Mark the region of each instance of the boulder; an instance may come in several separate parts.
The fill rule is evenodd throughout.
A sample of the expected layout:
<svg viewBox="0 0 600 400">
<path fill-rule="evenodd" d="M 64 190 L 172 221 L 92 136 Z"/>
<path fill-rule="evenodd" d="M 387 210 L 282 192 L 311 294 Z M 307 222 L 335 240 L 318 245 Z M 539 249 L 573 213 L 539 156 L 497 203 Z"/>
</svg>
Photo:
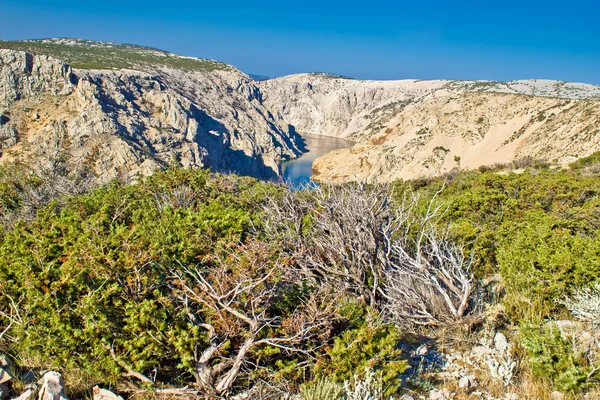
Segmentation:
<svg viewBox="0 0 600 400">
<path fill-rule="evenodd" d="M 42 379 L 43 383 L 38 395 L 38 400 L 68 400 L 68 398 L 65 394 L 64 387 L 64 383 L 61 374 L 57 372 L 53 371 L 49 371 L 44 375 Z"/>
<path fill-rule="evenodd" d="M 98 388 L 100 387 L 96 386 L 93 389 L 93 400 L 123 400 L 123 398 L 106 389 Z"/>
<path fill-rule="evenodd" d="M 7 366 L 3 366 L 1 367 L 0 368 L 0 384 L 3 384 L 12 380 L 12 376 L 9 371 L 9 367 Z"/>
</svg>

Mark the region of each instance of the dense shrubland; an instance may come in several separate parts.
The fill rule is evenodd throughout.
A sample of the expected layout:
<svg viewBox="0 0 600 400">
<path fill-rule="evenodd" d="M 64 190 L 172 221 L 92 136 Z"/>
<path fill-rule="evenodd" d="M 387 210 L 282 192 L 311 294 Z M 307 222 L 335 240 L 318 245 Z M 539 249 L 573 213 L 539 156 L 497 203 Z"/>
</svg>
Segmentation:
<svg viewBox="0 0 600 400">
<path fill-rule="evenodd" d="M 426 181 L 399 182 L 390 186 L 344 185 L 292 191 L 281 185 L 197 170 L 169 169 L 130 185 L 117 182 L 89 191 L 82 177 L 30 175 L 26 178 L 12 167 L 3 167 L 0 196 L 4 229 L 0 243 L 0 352 L 9 354 L 21 367 L 34 370 L 57 369 L 64 374 L 71 394 L 79 398 L 91 384 L 109 385 L 124 393 L 186 386 L 209 398 L 242 393 L 276 399 L 293 392 L 305 399 L 338 399 L 387 398 L 409 392 L 414 395 L 449 382 L 435 376 L 435 368 L 422 367 L 417 348 L 423 344 L 442 353 L 453 346 L 468 347 L 501 331 L 512 344 L 497 347 L 487 375 L 476 379 L 494 382 L 505 391 L 541 397 L 556 389 L 574 397 L 593 390 L 600 380 L 598 352 L 600 297 L 596 284 L 600 282 L 600 178 L 595 173 L 597 155 L 573 165 L 570 170 L 558 170 L 536 165 L 518 174 L 489 170 L 465 172 Z M 560 330 L 569 321 L 571 331 Z"/>
</svg>

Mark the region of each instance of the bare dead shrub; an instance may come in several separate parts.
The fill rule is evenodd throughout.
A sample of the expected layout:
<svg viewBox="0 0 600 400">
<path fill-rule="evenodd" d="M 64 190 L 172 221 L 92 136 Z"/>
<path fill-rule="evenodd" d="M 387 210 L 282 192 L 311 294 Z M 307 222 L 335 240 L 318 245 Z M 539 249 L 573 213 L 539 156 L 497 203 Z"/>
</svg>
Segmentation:
<svg viewBox="0 0 600 400">
<path fill-rule="evenodd" d="M 574 317 L 583 322 L 591 324 L 596 329 L 600 328 L 600 283 L 588 288 L 583 288 L 575 292 L 572 297 L 566 297 L 558 302 L 565 306 L 571 313 Z"/>
<path fill-rule="evenodd" d="M 471 259 L 465 255 L 462 247 L 450 242 L 428 227 L 420 233 L 416 243 L 411 245 L 405 240 L 396 241 L 393 245 L 394 264 L 386 273 L 386 301 L 385 310 L 392 320 L 401 325 L 440 325 L 462 321 L 475 307 L 474 302 L 476 295 L 469 270 Z"/>
<path fill-rule="evenodd" d="M 198 193 L 195 193 L 188 185 L 182 185 L 167 192 L 158 192 L 154 194 L 154 198 L 156 206 L 160 211 L 164 210 L 168 208 L 175 209 L 187 209 L 195 206 Z"/>
<path fill-rule="evenodd" d="M 286 193 L 282 199 L 271 199 L 265 209 L 267 217 L 266 232 L 284 242 L 290 255 L 296 260 L 304 275 L 320 281 L 326 281 L 347 291 L 374 307 L 381 296 L 381 283 L 384 270 L 389 267 L 390 239 L 402 225 L 401 219 L 406 216 L 394 212 L 388 188 L 383 186 L 347 185 L 343 186 L 320 186 L 298 193 Z"/>
<path fill-rule="evenodd" d="M 440 232 L 438 223 L 446 208 L 437 199 L 439 193 L 434 195 L 424 211 L 419 211 L 420 199 L 415 193 L 408 193 L 399 201 L 393 201 L 388 186 L 370 186 L 358 184 L 339 186 L 319 186 L 298 194 L 285 195 L 282 199 L 272 199 L 267 206 L 266 233 L 286 243 L 287 249 L 304 275 L 319 281 L 324 281 L 363 300 L 368 305 L 383 312 L 389 319 L 400 325 L 413 328 L 423 325 L 439 325 L 462 321 L 475 312 L 480 299 L 470 272 L 471 258 L 466 255 L 463 246 L 450 241 L 447 234 Z"/>
</svg>

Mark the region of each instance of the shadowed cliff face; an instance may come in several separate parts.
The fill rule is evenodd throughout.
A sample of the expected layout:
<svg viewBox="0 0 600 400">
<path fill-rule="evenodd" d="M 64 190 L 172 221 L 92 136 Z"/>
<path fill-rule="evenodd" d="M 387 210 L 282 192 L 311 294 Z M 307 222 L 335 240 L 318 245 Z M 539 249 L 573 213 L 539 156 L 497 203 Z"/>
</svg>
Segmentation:
<svg viewBox="0 0 600 400">
<path fill-rule="evenodd" d="M 292 124 L 300 131 L 354 139 L 357 143 L 353 147 L 334 151 L 320 157 L 313 163 L 314 179 L 323 182 L 342 182 L 354 180 L 382 182 L 443 174 L 455 168 L 470 168 L 508 162 L 525 157 L 560 163 L 570 162 L 600 149 L 600 86 L 542 80 L 506 82 L 452 81 L 363 81 L 312 74 L 301 74 L 259 82 L 265 103 L 282 123 Z"/>
<path fill-rule="evenodd" d="M 47 56 L 12 50 L 0 50 L 0 113 L 3 117 L 0 126 L 0 143 L 3 161 L 12 160 L 28 161 L 39 167 L 49 166 L 59 158 L 73 169 L 86 168 L 104 182 L 116 177 L 133 178 L 139 174 L 146 175 L 157 169 L 176 164 L 186 167 L 210 168 L 215 171 L 235 173 L 269 179 L 278 177 L 278 160 L 293 158 L 300 154 L 296 144 L 299 140 L 298 136 L 273 120 L 261 100 L 260 92 L 252 80 L 232 67 L 209 70 L 178 69 L 168 65 L 144 66 L 144 72 L 133 70 L 95 70 L 73 69 L 63 62 Z"/>
</svg>

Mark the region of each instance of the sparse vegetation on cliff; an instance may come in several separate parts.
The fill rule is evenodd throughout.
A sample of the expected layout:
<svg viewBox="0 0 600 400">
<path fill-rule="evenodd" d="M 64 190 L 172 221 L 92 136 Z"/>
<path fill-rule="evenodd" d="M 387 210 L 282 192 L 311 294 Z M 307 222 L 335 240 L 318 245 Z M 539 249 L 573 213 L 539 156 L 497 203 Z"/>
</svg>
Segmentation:
<svg viewBox="0 0 600 400">
<path fill-rule="evenodd" d="M 207 72 L 230 69 L 227 64 L 212 60 L 181 56 L 153 48 L 133 45 L 73 39 L 43 39 L 39 40 L 15 41 L 0 41 L 0 49 L 8 49 L 28 52 L 37 55 L 46 55 L 63 61 L 75 68 L 96 70 L 129 69 L 152 70 L 157 67 L 164 67 L 203 72 Z"/>
</svg>

